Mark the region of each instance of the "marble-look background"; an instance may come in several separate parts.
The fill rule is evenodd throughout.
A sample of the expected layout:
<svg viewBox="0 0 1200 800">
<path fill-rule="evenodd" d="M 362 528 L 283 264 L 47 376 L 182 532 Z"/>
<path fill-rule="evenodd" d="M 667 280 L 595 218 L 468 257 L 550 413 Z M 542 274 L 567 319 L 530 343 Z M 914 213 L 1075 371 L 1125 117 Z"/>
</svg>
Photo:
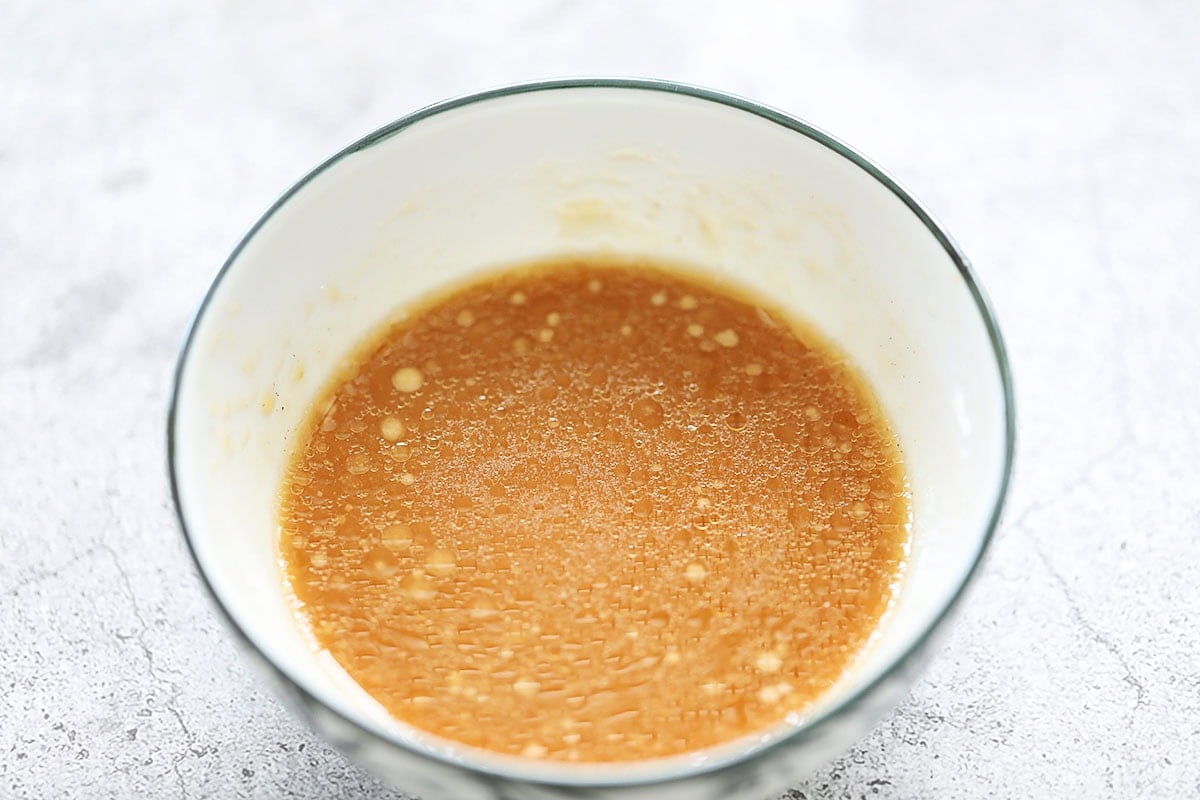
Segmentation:
<svg viewBox="0 0 1200 800">
<path fill-rule="evenodd" d="M 943 650 L 903 705 L 842 759 L 795 787 L 788 798 L 1193 797 L 1200 795 L 1200 10 L 1194 2 L 934 2 L 491 2 L 310 4 L 280 0 L 196 3 L 5 0 L 0 4 L 0 798 L 397 798 L 302 729 L 248 671 L 203 591 L 174 524 L 164 472 L 164 417 L 169 370 L 184 327 L 203 290 L 237 239 L 278 194 L 313 165 L 361 134 L 434 99 L 520 79 L 593 73 L 657 76 L 711 85 L 774 104 L 826 128 L 884 164 L 937 213 L 971 256 L 994 301 L 1013 356 L 1020 420 L 1019 462 L 1009 510 L 984 573 Z"/>
</svg>

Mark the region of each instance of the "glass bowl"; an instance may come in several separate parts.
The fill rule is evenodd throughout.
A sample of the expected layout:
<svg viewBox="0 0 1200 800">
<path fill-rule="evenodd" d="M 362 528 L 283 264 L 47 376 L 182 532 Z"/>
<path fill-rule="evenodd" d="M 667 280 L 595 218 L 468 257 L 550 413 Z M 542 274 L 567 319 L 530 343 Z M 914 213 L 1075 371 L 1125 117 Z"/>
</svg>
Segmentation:
<svg viewBox="0 0 1200 800">
<path fill-rule="evenodd" d="M 178 360 L 168 422 L 169 470 L 179 521 L 200 573 L 248 654 L 311 727 L 365 768 L 399 789 L 431 798 L 764 798 L 836 756 L 871 728 L 904 694 L 975 573 L 1001 514 L 1013 457 L 1014 413 L 1009 371 L 998 326 L 964 256 L 922 206 L 873 163 L 827 134 L 781 112 L 719 92 L 654 80 L 580 79 L 511 86 L 437 104 L 371 133 L 314 169 L 267 210 L 233 251 L 200 304 Z M 847 353 L 872 385 L 901 442 L 913 499 L 913 536 L 904 579 L 876 634 L 837 684 L 808 711 L 744 739 L 679 756 L 632 762 L 579 764 L 507 757 L 441 739 L 394 720 L 311 642 L 289 599 L 278 557 L 277 495 L 297 430 L 333 372 L 364 337 L 398 310 L 441 286 L 498 265 L 579 252 L 637 255 L 680 262 L 763 295 L 815 325 Z"/>
</svg>

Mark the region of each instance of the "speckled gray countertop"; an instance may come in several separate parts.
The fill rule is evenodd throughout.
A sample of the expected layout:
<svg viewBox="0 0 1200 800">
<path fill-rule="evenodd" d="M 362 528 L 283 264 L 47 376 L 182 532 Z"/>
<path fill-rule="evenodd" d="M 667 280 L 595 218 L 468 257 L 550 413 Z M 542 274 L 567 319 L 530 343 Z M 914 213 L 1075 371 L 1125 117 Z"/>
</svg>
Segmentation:
<svg viewBox="0 0 1200 800">
<path fill-rule="evenodd" d="M 989 561 L 945 647 L 905 702 L 845 757 L 797 786 L 788 798 L 1200 797 L 1200 56 L 1200 12 L 1192 2 L 1055 4 L 1034 2 L 602 3 L 303 4 L 278 0 L 208 3 L 52 3 L 5 0 L 0 22 L 0 798 L 211 797 L 396 798 L 298 725 L 247 669 L 202 588 L 175 526 L 164 470 L 164 417 L 170 365 L 189 315 L 230 248 L 277 194 L 324 157 L 365 132 L 431 100 L 513 80 L 591 72 L 648 75 L 712 85 L 781 107 L 830 130 L 884 164 L 937 213 L 975 262 L 1008 338 L 1017 384 L 1020 437 L 1014 493 Z"/>
</svg>

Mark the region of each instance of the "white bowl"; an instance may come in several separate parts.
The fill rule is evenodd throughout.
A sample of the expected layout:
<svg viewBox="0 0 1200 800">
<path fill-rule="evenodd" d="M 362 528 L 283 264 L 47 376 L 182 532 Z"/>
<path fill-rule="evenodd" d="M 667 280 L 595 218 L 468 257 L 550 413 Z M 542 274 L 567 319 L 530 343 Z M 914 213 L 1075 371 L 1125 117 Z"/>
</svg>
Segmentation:
<svg viewBox="0 0 1200 800">
<path fill-rule="evenodd" d="M 920 659 L 975 571 L 998 519 L 1010 474 L 1014 429 L 1010 380 L 998 328 L 962 254 L 917 202 L 868 160 L 808 124 L 745 100 L 668 82 L 577 80 L 520 85 L 443 103 L 417 112 L 364 138 L 312 171 L 268 210 L 232 253 L 201 305 L 180 356 L 168 426 L 169 461 L 178 516 L 202 575 L 237 633 L 313 727 L 369 770 L 399 788 L 434 798 L 669 797 L 708 798 L 764 797 L 832 758 L 869 729 L 906 691 Z M 871 642 L 844 677 L 808 714 L 746 739 L 683 756 L 614 764 L 567 764 L 512 758 L 443 740 L 395 721 L 314 645 L 295 616 L 279 567 L 277 505 L 283 470 L 306 412 L 345 357 L 379 324 L 438 286 L 502 264 L 553 255 L 598 252 L 642 255 L 681 262 L 758 292 L 813 323 L 849 355 L 873 386 L 900 439 L 912 491 L 914 520 L 910 561 L 898 596 Z"/>
</svg>

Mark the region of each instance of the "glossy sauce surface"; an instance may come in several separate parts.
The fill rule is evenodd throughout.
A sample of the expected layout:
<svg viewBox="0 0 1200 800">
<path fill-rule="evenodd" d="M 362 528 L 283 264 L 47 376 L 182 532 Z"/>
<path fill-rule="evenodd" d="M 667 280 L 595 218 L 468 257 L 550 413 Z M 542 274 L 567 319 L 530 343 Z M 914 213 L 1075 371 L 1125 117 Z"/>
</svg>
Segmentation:
<svg viewBox="0 0 1200 800">
<path fill-rule="evenodd" d="M 334 385 L 301 442 L 283 489 L 281 547 L 292 588 L 317 639 L 364 689 L 403 722 L 460 742 L 527 757 L 588 761 L 632 760 L 693 750 L 761 730 L 804 708 L 834 683 L 877 626 L 903 562 L 910 513 L 899 449 L 864 384 L 819 337 L 768 308 L 655 264 L 572 261 L 510 269 L 417 308 L 366 349 L 356 371 Z"/>
</svg>

